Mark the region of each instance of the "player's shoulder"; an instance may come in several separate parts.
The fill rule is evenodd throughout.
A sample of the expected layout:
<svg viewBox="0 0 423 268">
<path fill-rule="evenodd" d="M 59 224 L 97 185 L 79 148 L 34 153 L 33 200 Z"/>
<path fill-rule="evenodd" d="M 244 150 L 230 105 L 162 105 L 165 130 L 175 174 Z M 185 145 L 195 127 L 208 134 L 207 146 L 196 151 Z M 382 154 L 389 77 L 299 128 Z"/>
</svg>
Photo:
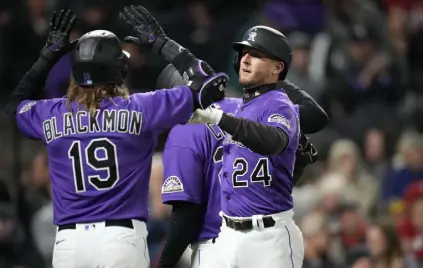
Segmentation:
<svg viewBox="0 0 423 268">
<path fill-rule="evenodd" d="M 38 111 L 43 112 L 51 111 L 55 106 L 60 107 L 64 105 L 66 105 L 66 99 L 64 98 L 55 98 L 51 99 L 31 100 L 25 100 L 20 103 L 17 109 L 18 110 L 18 114 L 22 114 L 29 111 L 33 109 L 37 109 Z"/>
<path fill-rule="evenodd" d="M 167 139 L 166 146 L 182 146 L 186 147 L 195 146 L 198 142 L 203 141 L 207 138 L 207 126 L 204 124 L 183 124 L 177 125 L 172 128 L 169 133 Z"/>
<path fill-rule="evenodd" d="M 177 134 L 182 135 L 182 134 L 191 136 L 195 135 L 195 136 L 199 135 L 203 135 L 205 131 L 204 130 L 206 129 L 206 125 L 204 124 L 181 124 L 173 127 L 170 132 L 169 135 L 175 135 Z"/>
<path fill-rule="evenodd" d="M 157 92 L 155 91 L 150 91 L 146 92 L 142 92 L 134 93 L 130 95 L 129 96 L 128 101 L 129 99 L 129 103 L 139 103 L 145 101 L 146 101 L 150 98 L 155 94 L 157 94 Z"/>
<path fill-rule="evenodd" d="M 266 99 L 265 104 L 266 102 L 265 108 L 285 108 L 287 107 L 294 108 L 294 105 L 287 95 L 283 90 L 277 89 L 279 90 L 274 90 L 265 95 Z"/>
<path fill-rule="evenodd" d="M 233 112 L 236 108 L 242 101 L 242 99 L 240 98 L 230 98 L 226 97 L 219 101 L 212 104 L 214 107 L 220 109 L 226 113 Z"/>
</svg>

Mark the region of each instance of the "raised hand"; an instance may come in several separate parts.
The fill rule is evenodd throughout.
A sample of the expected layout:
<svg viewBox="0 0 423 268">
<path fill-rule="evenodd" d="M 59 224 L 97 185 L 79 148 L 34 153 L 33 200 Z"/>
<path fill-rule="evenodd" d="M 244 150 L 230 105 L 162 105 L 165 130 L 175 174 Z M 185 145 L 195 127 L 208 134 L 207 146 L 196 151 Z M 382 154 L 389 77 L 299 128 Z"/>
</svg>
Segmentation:
<svg viewBox="0 0 423 268">
<path fill-rule="evenodd" d="M 49 50 L 58 54 L 64 54 L 72 49 L 73 45 L 71 44 L 69 39 L 71 31 L 75 22 L 76 15 L 70 10 L 65 11 L 61 9 L 60 13 L 54 11 L 50 21 L 50 28 L 47 39 L 45 47 Z"/>
<path fill-rule="evenodd" d="M 124 40 L 128 42 L 136 43 L 140 45 L 149 45 L 154 47 L 156 43 L 163 44 L 167 38 L 161 26 L 151 14 L 148 10 L 141 6 L 126 6 L 123 11 L 119 13 L 120 18 L 124 20 L 127 24 L 131 26 L 135 32 L 137 38 L 131 37 L 125 37 Z"/>
</svg>

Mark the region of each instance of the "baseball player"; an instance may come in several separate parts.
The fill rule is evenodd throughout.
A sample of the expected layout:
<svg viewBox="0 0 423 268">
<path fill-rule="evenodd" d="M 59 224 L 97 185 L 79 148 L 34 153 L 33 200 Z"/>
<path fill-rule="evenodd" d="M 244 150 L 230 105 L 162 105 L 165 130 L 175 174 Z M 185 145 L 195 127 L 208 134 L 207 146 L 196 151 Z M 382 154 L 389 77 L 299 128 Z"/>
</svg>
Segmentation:
<svg viewBox="0 0 423 268">
<path fill-rule="evenodd" d="M 169 233 L 158 266 L 160 268 L 174 267 L 189 243 L 193 251 L 191 267 L 197 268 L 217 257 L 210 248 L 218 236 L 221 224 L 221 219 L 219 215 L 220 207 L 220 186 L 223 151 L 223 142 L 225 134 L 217 125 L 196 124 L 176 125 L 169 134 L 163 155 L 164 171 L 162 194 L 163 202 L 173 207 Z M 316 131 L 322 129 L 326 124 L 327 120 L 319 121 L 320 117 L 326 118 L 325 112 L 310 96 L 287 81 L 282 81 L 283 88 L 290 98 L 297 100 L 300 108 L 300 115 L 305 114 L 300 121 L 308 126 L 313 125 Z M 317 152 L 311 144 L 306 142 L 298 151 L 295 169 L 300 169 L 293 179 L 297 181 L 304 166 L 316 160 Z M 170 88 L 184 83 L 182 77 L 170 63 L 161 73 L 158 78 L 158 88 Z M 227 98 L 212 105 L 227 113 L 232 113 L 243 99 L 231 98 Z M 310 113 L 311 109 L 318 113 Z"/>
<path fill-rule="evenodd" d="M 226 134 L 223 143 L 221 181 L 221 200 L 223 223 L 222 230 L 216 242 L 221 255 L 203 267 L 301 267 L 304 253 L 302 234 L 292 219 L 293 213 L 292 189 L 295 158 L 300 136 L 298 117 L 294 106 L 283 91 L 278 90 L 277 82 L 285 79 L 291 60 L 291 49 L 287 38 L 281 33 L 271 28 L 257 25 L 248 31 L 242 41 L 234 45 L 238 56 L 234 64 L 240 75 L 240 84 L 244 86 L 244 98 L 232 116 L 215 107 L 210 107 L 205 110 L 197 110 L 190 122 L 195 123 L 217 124 Z M 162 39 L 149 29 L 156 28 L 158 24 L 146 9 L 139 7 L 133 19 L 143 25 L 145 35 L 156 41 Z M 165 180 L 164 189 L 180 191 L 183 186 L 173 177 L 167 185 Z M 163 41 L 176 48 L 174 58 L 189 52 L 172 40 Z M 174 62 L 164 55 L 169 62 Z"/>
<path fill-rule="evenodd" d="M 211 106 L 205 110 L 197 110 L 190 122 L 216 124 L 224 131 L 228 133 L 223 143 L 223 151 L 221 189 L 221 205 L 223 222 L 220 234 L 213 249 L 219 257 L 201 267 L 238 267 L 242 268 L 257 267 L 302 267 L 304 250 L 302 233 L 293 220 L 293 204 L 292 195 L 294 165 L 300 134 L 299 120 L 293 104 L 284 93 L 278 90 L 277 81 L 285 79 L 291 60 L 291 49 L 287 38 L 277 30 L 264 26 L 255 26 L 247 31 L 241 42 L 234 43 L 234 49 L 238 52 L 234 65 L 239 74 L 239 82 L 244 88 L 243 103 L 236 108 L 233 116 Z"/>
<path fill-rule="evenodd" d="M 120 40 L 111 32 L 99 30 L 84 34 L 77 42 L 69 43 L 69 34 L 76 18 L 71 10 L 55 13 L 52 17 L 47 41 L 34 65 L 22 79 L 9 100 L 5 111 L 12 116 L 21 132 L 27 137 L 40 140 L 46 145 L 48 151 L 54 213 L 54 224 L 58 226 L 53 256 L 53 267 L 149 267 L 149 262 L 146 241 L 147 232 L 145 222 L 148 216 L 148 193 L 152 156 L 160 131 L 188 121 L 195 107 L 205 107 L 223 97 L 222 87 L 226 86 L 227 78 L 225 74 L 206 76 L 191 72 L 187 79 L 190 85 L 147 93 L 130 95 L 122 85 L 127 68 L 128 53 L 122 50 Z M 67 97 L 44 100 L 35 99 L 41 92 L 48 72 L 61 56 L 73 49 L 73 82 L 69 87 Z M 186 63 L 186 69 L 193 67 Z"/>
</svg>

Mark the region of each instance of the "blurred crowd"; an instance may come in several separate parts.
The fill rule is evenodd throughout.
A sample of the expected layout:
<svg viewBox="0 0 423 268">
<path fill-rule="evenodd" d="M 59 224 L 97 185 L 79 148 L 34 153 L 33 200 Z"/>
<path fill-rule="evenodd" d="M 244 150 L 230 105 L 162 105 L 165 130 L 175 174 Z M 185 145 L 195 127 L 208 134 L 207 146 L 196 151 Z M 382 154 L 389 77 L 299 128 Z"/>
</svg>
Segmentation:
<svg viewBox="0 0 423 268">
<path fill-rule="evenodd" d="M 126 4 L 141 4 L 152 12 L 169 36 L 192 51 L 196 56 L 207 61 L 215 70 L 228 72 L 232 81 L 227 94 L 237 96 L 242 92 L 237 83 L 237 75 L 232 67 L 232 52 L 230 43 L 240 38 L 245 30 L 256 24 L 268 25 L 281 31 L 290 38 L 294 58 L 287 78 L 312 95 L 329 112 L 331 123 L 325 130 L 310 137 L 320 154 L 319 162 L 308 167 L 294 191 L 295 219 L 304 234 L 305 248 L 304 268 L 423 268 L 423 0 L 134 0 L 0 0 L 0 106 L 3 106 L 7 97 L 38 56 L 47 34 L 49 17 L 53 9 L 70 7 L 76 12 L 78 19 L 76 30 L 72 33 L 73 39 L 93 29 L 106 29 L 114 32 L 121 38 L 132 33 L 119 19 L 117 14 Z M 56 228 L 52 223 L 52 208 L 47 155 L 42 144 L 22 138 L 5 118 L 0 118 L 0 268 L 19 267 L 34 268 L 51 267 L 51 256 Z M 161 203 L 162 164 L 160 151 L 166 138 L 164 132 L 153 163 L 150 187 L 149 253 L 154 267 L 161 249 L 167 229 L 169 208 Z M 126 83 L 132 92 L 144 92 L 155 89 L 156 77 L 166 64 L 164 60 L 148 51 L 126 43 L 124 48 L 131 53 L 129 74 Z M 47 98 L 64 96 L 69 82 L 70 58 L 66 55 L 53 69 L 46 83 L 45 94 Z M 180 261 L 180 268 L 188 267 L 189 257 Z"/>
</svg>

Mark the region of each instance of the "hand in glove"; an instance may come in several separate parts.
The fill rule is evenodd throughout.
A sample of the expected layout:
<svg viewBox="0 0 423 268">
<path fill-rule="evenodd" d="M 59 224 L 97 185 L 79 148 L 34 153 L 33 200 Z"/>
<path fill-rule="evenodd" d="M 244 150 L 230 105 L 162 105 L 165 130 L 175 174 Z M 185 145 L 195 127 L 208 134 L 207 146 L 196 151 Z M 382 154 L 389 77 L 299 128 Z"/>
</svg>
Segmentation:
<svg viewBox="0 0 423 268">
<path fill-rule="evenodd" d="M 318 158 L 318 152 L 316 148 L 310 143 L 308 137 L 303 134 L 301 134 L 298 147 L 296 153 L 296 158 L 293 175 L 294 185 L 296 185 L 300 179 L 305 169 L 308 164 L 311 164 L 316 162 Z"/>
<path fill-rule="evenodd" d="M 223 112 L 222 110 L 209 106 L 207 109 L 198 109 L 196 110 L 191 118 L 188 123 L 193 124 L 218 124 L 222 118 Z"/>
<path fill-rule="evenodd" d="M 136 37 L 128 36 L 124 38 L 125 41 L 142 45 L 147 45 L 152 47 L 154 53 L 158 54 L 161 48 L 168 39 L 164 31 L 160 25 L 147 9 L 141 6 L 132 6 L 126 6 L 123 11 L 119 14 L 120 18 L 124 20 L 127 24 L 131 26 L 135 32 Z"/>
<path fill-rule="evenodd" d="M 296 163 L 305 165 L 308 164 L 314 163 L 317 161 L 318 157 L 318 153 L 317 149 L 313 146 L 313 144 L 309 142 L 309 138 L 303 134 L 301 134 L 296 154 Z"/>
<path fill-rule="evenodd" d="M 74 13 L 70 10 L 65 11 L 61 9 L 60 13 L 54 12 L 51 18 L 50 23 L 50 28 L 47 39 L 46 43 L 40 54 L 46 58 L 54 61 L 58 60 L 65 54 L 74 48 L 76 41 L 70 42 L 70 33 L 72 29 L 75 22 L 75 17 Z"/>
</svg>

